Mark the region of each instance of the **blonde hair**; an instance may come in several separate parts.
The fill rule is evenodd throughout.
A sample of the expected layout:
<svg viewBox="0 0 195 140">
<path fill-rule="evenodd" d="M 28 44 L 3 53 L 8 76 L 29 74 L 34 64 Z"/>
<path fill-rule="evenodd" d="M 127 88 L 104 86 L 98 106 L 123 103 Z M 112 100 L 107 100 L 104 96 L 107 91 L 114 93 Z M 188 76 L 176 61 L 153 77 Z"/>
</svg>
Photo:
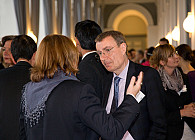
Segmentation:
<svg viewBox="0 0 195 140">
<path fill-rule="evenodd" d="M 59 68 L 65 72 L 68 75 L 72 73 L 74 74 L 78 71 L 77 67 L 79 58 L 79 54 L 77 49 L 73 43 L 68 37 L 61 35 L 47 35 L 41 42 L 38 48 L 35 58 L 35 64 L 33 68 L 31 68 L 31 80 L 34 82 L 38 82 L 45 78 L 45 76 L 48 78 L 53 78 L 55 72 L 57 72 Z"/>
<path fill-rule="evenodd" d="M 160 60 L 167 62 L 169 57 L 174 53 L 175 49 L 172 45 L 168 44 L 163 44 L 165 45 L 160 45 L 154 49 L 153 54 L 150 58 L 150 60 L 149 60 L 151 65 L 155 67 L 159 67 L 161 66 L 160 64 Z"/>
</svg>

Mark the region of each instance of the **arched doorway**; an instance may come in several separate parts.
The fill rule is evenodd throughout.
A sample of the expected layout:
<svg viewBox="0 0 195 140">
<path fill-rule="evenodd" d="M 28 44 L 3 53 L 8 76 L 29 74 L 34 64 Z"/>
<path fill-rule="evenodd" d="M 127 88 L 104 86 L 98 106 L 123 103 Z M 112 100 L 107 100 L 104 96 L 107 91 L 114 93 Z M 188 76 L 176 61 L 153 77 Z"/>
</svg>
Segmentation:
<svg viewBox="0 0 195 140">
<path fill-rule="evenodd" d="M 136 49 L 143 49 L 151 46 L 156 44 L 156 40 L 158 40 L 157 35 L 157 26 L 154 26 L 154 22 L 152 17 L 149 11 L 142 6 L 137 4 L 130 3 L 128 4 L 124 4 L 116 8 L 110 15 L 108 19 L 107 25 L 107 29 L 104 30 L 112 30 L 110 29 L 121 31 L 126 37 L 129 47 L 129 48 L 136 47 Z"/>
<path fill-rule="evenodd" d="M 128 10 L 121 12 L 115 19 L 114 26 L 114 30 L 117 30 L 121 32 L 125 35 L 128 47 L 127 49 L 129 50 L 132 48 L 136 49 L 137 50 L 145 50 L 145 49 L 147 46 L 147 29 L 148 23 L 145 17 L 139 12 L 135 10 Z"/>
</svg>

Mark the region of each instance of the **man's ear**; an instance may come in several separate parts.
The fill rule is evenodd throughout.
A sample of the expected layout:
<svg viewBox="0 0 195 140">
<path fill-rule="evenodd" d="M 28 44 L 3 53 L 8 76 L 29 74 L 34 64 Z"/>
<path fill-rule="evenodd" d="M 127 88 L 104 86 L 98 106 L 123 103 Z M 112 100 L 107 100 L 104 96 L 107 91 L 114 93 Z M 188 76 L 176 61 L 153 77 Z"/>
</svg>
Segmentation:
<svg viewBox="0 0 195 140">
<path fill-rule="evenodd" d="M 34 66 L 35 62 L 35 60 L 36 52 L 35 52 L 32 57 L 29 61 L 32 66 Z"/>
<path fill-rule="evenodd" d="M 123 52 L 126 54 L 126 51 L 127 47 L 126 43 L 121 43 L 120 46 L 121 47 Z"/>
<path fill-rule="evenodd" d="M 11 59 L 14 64 L 14 66 L 17 62 L 16 63 L 13 57 L 12 53 L 10 53 L 10 55 Z"/>
<path fill-rule="evenodd" d="M 161 64 L 159 65 L 165 66 L 166 64 L 166 62 L 162 60 L 161 59 L 159 63 Z"/>
</svg>

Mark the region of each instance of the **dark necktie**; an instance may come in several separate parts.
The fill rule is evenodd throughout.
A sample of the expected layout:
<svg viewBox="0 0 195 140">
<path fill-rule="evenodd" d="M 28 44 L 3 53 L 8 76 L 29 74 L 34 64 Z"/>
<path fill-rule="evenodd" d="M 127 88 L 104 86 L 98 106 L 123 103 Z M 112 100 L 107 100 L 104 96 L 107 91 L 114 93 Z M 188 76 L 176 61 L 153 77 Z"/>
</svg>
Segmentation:
<svg viewBox="0 0 195 140">
<path fill-rule="evenodd" d="M 114 96 L 112 102 L 111 109 L 110 113 L 113 113 L 116 109 L 118 107 L 118 103 L 119 89 L 119 82 L 121 78 L 116 76 L 114 79 Z"/>
</svg>

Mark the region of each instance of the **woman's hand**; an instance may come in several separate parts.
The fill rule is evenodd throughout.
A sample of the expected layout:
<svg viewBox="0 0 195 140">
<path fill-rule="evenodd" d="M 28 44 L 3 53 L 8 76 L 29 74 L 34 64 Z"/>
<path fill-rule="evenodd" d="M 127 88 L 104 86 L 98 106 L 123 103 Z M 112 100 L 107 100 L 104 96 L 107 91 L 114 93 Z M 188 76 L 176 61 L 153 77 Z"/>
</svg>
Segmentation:
<svg viewBox="0 0 195 140">
<path fill-rule="evenodd" d="M 195 118 L 195 107 L 194 103 L 190 103 L 190 104 L 184 106 L 184 107 L 185 108 L 180 110 L 181 117 L 190 117 Z"/>
<path fill-rule="evenodd" d="M 143 72 L 140 72 L 138 76 L 138 78 L 137 82 L 135 76 L 132 77 L 129 85 L 127 91 L 127 95 L 131 94 L 135 96 L 133 97 L 136 97 L 137 93 L 140 91 L 142 83 L 143 77 Z"/>
</svg>

